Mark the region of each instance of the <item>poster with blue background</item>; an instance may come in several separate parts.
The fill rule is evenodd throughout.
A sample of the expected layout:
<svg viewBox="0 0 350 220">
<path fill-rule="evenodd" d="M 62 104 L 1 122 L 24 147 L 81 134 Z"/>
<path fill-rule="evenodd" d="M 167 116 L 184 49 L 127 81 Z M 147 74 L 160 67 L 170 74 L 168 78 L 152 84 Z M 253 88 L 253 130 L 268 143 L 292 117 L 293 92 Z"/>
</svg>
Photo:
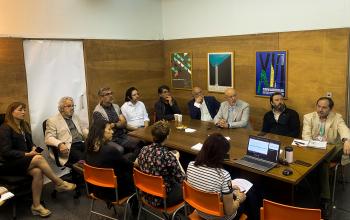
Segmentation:
<svg viewBox="0 0 350 220">
<path fill-rule="evenodd" d="M 286 98 L 286 89 L 287 67 L 287 51 L 263 51 L 261 52 L 256 52 L 256 95 L 261 96 L 269 96 L 275 92 L 280 92 Z"/>
</svg>

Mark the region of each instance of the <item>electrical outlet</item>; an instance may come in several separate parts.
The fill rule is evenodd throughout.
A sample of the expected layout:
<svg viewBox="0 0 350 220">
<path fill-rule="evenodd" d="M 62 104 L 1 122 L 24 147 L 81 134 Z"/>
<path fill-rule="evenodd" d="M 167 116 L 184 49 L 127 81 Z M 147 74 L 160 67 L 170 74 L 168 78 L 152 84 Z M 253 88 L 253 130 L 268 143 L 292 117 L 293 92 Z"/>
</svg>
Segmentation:
<svg viewBox="0 0 350 220">
<path fill-rule="evenodd" d="M 332 98 L 332 92 L 326 92 L 326 97 Z"/>
</svg>

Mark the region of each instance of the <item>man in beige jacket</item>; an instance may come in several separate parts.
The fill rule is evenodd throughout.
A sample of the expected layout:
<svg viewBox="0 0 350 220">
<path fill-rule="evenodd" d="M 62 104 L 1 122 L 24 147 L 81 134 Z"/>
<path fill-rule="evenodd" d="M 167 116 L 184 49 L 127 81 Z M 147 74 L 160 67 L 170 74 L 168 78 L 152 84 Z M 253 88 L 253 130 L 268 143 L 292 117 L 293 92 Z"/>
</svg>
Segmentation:
<svg viewBox="0 0 350 220">
<path fill-rule="evenodd" d="M 320 181 L 321 193 L 320 195 L 322 203 L 328 203 L 330 199 L 329 172 L 329 166 L 330 162 L 337 159 L 341 157 L 342 154 L 346 155 L 350 155 L 350 131 L 343 119 L 341 115 L 332 111 L 334 104 L 333 100 L 328 97 L 322 97 L 317 100 L 316 107 L 316 112 L 314 112 L 304 115 L 302 137 L 305 140 L 313 140 L 326 141 L 331 144 L 335 144 L 336 148 L 331 155 L 326 158 L 321 165 L 320 174 Z"/>
</svg>

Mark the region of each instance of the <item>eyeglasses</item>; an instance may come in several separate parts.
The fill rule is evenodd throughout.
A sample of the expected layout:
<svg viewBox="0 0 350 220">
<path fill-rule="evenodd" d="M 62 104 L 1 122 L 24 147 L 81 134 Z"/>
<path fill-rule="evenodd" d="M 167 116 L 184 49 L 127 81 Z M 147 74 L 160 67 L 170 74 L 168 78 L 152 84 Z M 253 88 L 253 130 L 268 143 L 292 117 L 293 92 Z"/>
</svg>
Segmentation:
<svg viewBox="0 0 350 220">
<path fill-rule="evenodd" d="M 75 108 L 77 106 L 75 105 L 66 105 L 63 107 L 70 108 Z"/>
<path fill-rule="evenodd" d="M 113 95 L 113 92 L 109 92 L 104 94 L 101 96 L 106 96 Z"/>
</svg>

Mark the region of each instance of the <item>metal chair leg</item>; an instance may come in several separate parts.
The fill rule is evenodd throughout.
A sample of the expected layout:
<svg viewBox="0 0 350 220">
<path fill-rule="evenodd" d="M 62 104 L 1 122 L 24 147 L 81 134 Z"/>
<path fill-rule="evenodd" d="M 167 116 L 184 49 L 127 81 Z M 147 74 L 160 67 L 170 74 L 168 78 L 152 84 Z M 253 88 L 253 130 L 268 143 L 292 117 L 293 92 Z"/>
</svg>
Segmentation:
<svg viewBox="0 0 350 220">
<path fill-rule="evenodd" d="M 335 189 L 337 180 L 337 176 L 338 168 L 340 164 L 339 162 L 335 167 L 333 181 L 332 198 L 331 203 L 334 210 L 336 208 L 335 201 Z"/>
<path fill-rule="evenodd" d="M 90 209 L 89 215 L 88 219 L 90 220 L 91 218 L 94 205 L 95 200 L 93 199 L 92 198 Z"/>
</svg>

